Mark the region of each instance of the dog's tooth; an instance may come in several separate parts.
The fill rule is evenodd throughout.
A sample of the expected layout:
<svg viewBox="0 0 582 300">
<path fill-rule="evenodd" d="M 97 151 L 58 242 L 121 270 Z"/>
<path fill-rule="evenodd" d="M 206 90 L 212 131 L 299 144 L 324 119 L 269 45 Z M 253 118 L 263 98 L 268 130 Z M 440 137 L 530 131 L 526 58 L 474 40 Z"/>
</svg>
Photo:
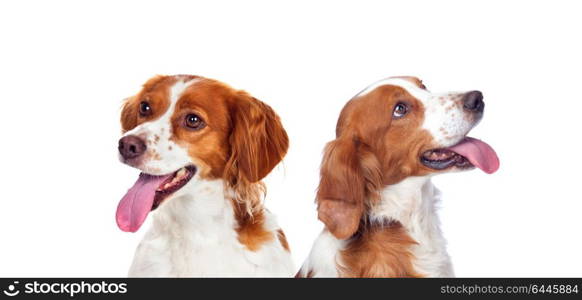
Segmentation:
<svg viewBox="0 0 582 300">
<path fill-rule="evenodd" d="M 186 170 L 185 168 L 181 168 L 177 173 L 177 176 L 175 177 L 182 177 L 184 174 L 185 176 Z"/>
</svg>

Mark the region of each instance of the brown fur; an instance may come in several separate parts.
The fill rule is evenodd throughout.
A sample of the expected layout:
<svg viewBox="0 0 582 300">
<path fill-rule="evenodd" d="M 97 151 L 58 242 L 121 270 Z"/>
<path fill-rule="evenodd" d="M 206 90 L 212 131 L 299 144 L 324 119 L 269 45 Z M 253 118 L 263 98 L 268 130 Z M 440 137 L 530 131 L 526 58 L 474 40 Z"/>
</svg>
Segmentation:
<svg viewBox="0 0 582 300">
<path fill-rule="evenodd" d="M 250 214 L 261 207 L 258 194 L 264 192 L 264 186 L 255 184 L 266 176 L 283 158 L 288 148 L 288 137 L 280 122 L 279 118 L 269 106 L 243 92 L 237 92 L 231 110 L 234 126 L 229 138 L 230 146 L 230 157 L 226 163 L 223 177 L 235 190 L 240 199 L 246 199 Z"/>
<path fill-rule="evenodd" d="M 335 140 L 327 145 L 321 169 L 321 179 L 317 194 L 319 219 L 326 224 L 328 230 L 339 238 L 349 238 L 357 229 L 366 205 L 365 199 L 374 197 L 381 181 L 377 160 L 367 147 L 358 141 L 348 137 Z"/>
<path fill-rule="evenodd" d="M 343 239 L 348 238 L 357 231 L 360 221 L 367 210 L 378 198 L 378 192 L 381 187 L 396 183 L 409 176 L 421 176 L 431 171 L 418 162 L 420 153 L 431 148 L 433 142 L 431 136 L 421 128 L 424 115 L 424 109 L 421 103 L 402 88 L 394 86 L 382 86 L 367 94 L 349 101 L 341 112 L 336 129 L 336 139 L 327 145 L 321 168 L 321 178 L 317 193 L 318 213 L 320 220 L 325 223 L 328 230 L 338 238 Z M 404 118 L 392 121 L 392 112 L 395 105 L 400 102 L 408 103 L 410 112 Z"/>
<path fill-rule="evenodd" d="M 169 86 L 176 82 L 177 78 L 170 76 L 164 76 L 158 75 L 148 80 L 143 86 L 142 90 L 135 96 L 127 98 L 124 102 L 121 115 L 122 132 L 124 133 L 134 128 L 144 122 L 155 120 L 165 113 L 169 106 L 169 102 L 167 90 Z M 149 116 L 143 117 L 139 114 L 139 106 L 142 101 L 147 101 L 152 107 L 153 114 Z"/>
<path fill-rule="evenodd" d="M 172 141 L 188 149 L 189 154 L 196 163 L 204 166 L 200 177 L 211 179 L 222 178 L 231 147 L 228 140 L 233 127 L 229 110 L 229 102 L 235 90 L 219 82 L 208 79 L 202 79 L 183 92 L 182 97 L 176 104 L 175 110 L 171 118 L 173 134 Z M 207 125 L 202 130 L 192 130 L 184 126 L 184 118 L 189 114 L 195 114 L 201 117 Z"/>
<path fill-rule="evenodd" d="M 285 250 L 290 251 L 290 248 L 288 242 L 284 233 L 280 228 L 278 231 L 277 229 L 277 236 L 278 238 L 280 243 Z"/>
<path fill-rule="evenodd" d="M 238 239 L 241 244 L 245 245 L 248 250 L 253 251 L 259 250 L 262 245 L 273 240 L 274 236 L 273 232 L 264 230 L 264 216 L 262 211 L 257 212 L 251 216 L 247 213 L 246 209 L 239 206 L 235 210 L 235 217 L 240 225 L 236 229 L 238 235 Z"/>
<path fill-rule="evenodd" d="M 340 253 L 342 264 L 340 268 L 340 276 L 345 277 L 420 277 L 414 269 L 412 262 L 413 258 L 409 248 L 417 243 L 410 237 L 400 223 L 395 222 L 387 225 L 363 225 L 363 227 L 350 241 L 345 249 Z"/>
<path fill-rule="evenodd" d="M 252 251 L 258 250 L 262 244 L 273 239 L 275 234 L 264 229 L 264 218 L 261 198 L 264 193 L 264 186 L 260 181 L 283 159 L 288 147 L 288 137 L 278 117 L 270 107 L 243 91 L 236 90 L 218 81 L 191 75 L 178 75 L 174 76 L 157 76 L 147 81 L 140 92 L 136 96 L 128 98 L 123 105 L 121 120 L 123 132 L 127 132 L 144 122 L 157 119 L 167 111 L 170 103 L 168 90 L 170 86 L 180 80 L 201 79 L 183 92 L 171 116 L 172 130 L 172 140 L 187 149 L 191 158 L 199 167 L 200 177 L 208 179 L 224 179 L 226 187 L 234 189 L 235 198 L 232 200 L 238 225 L 239 241 Z M 192 130 L 184 126 L 184 118 L 191 113 L 198 114 L 207 125 L 199 130 Z M 142 101 L 147 101 L 152 108 L 152 114 L 144 117 L 139 114 L 139 106 Z"/>
<path fill-rule="evenodd" d="M 306 275 L 305 277 L 300 274 L 302 274 L 301 269 L 297 274 L 296 272 L 295 278 L 313 278 L 314 274 L 312 270 L 309 270 Z"/>
<path fill-rule="evenodd" d="M 422 128 L 424 117 L 424 108 L 421 102 L 401 87 L 386 84 L 349 101 L 341 112 L 336 129 L 336 139 L 330 142 L 326 147 L 321 168 L 321 177 L 316 199 L 319 218 L 336 238 L 348 240 L 347 248 L 342 252 L 343 267 L 339 275 L 347 277 L 418 277 L 413 268 L 410 247 L 416 244 L 398 222 L 387 225 L 368 224 L 368 211 L 378 201 L 381 188 L 397 183 L 410 176 L 423 176 L 433 171 L 420 163 L 420 153 L 435 147 L 432 136 Z M 393 109 L 399 103 L 405 103 L 409 108 L 407 114 L 401 118 L 393 118 Z M 411 81 L 421 88 L 425 88 L 417 78 L 406 77 L 405 79 Z"/>
</svg>

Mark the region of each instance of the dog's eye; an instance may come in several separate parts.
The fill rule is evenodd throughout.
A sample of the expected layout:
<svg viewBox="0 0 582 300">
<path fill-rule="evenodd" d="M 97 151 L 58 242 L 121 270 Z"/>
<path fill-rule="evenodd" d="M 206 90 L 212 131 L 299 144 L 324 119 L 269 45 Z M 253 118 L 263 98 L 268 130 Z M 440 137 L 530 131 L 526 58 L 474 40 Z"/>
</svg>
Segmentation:
<svg viewBox="0 0 582 300">
<path fill-rule="evenodd" d="M 194 114 L 188 114 L 185 119 L 185 124 L 188 128 L 196 130 L 200 130 L 200 129 L 204 128 L 205 124 L 204 122 L 198 115 Z"/>
<path fill-rule="evenodd" d="M 149 103 L 145 101 L 142 101 L 140 104 L 139 110 L 139 114 L 144 117 L 147 116 L 151 115 L 152 111 L 152 109 Z"/>
<path fill-rule="evenodd" d="M 395 107 L 393 113 L 393 117 L 396 118 L 401 118 L 407 114 L 408 112 L 408 107 L 406 104 L 402 103 L 398 103 Z"/>
</svg>

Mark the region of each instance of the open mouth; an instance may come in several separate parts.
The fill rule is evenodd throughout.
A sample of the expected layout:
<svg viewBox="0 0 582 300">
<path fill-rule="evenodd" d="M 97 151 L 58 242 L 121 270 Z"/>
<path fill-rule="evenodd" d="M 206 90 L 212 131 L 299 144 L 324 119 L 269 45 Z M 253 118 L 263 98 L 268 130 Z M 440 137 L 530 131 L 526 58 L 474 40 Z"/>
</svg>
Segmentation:
<svg viewBox="0 0 582 300">
<path fill-rule="evenodd" d="M 191 180 L 194 175 L 196 170 L 194 166 L 188 166 L 184 167 L 173 173 L 171 177 L 169 177 L 159 185 L 155 192 L 154 202 L 152 206 L 151 210 L 155 210 L 166 198 L 180 189 Z"/>
<path fill-rule="evenodd" d="M 420 160 L 422 164 L 429 168 L 437 170 L 444 170 L 452 167 L 456 167 L 460 169 L 467 169 L 476 167 L 489 174 L 494 173 L 499 167 L 499 160 L 493 148 L 481 140 L 469 137 L 465 137 L 462 141 L 452 147 L 433 149 L 426 151 L 421 154 Z"/>
<path fill-rule="evenodd" d="M 192 179 L 196 172 L 196 167 L 192 166 L 186 166 L 170 174 L 158 176 L 142 173 L 140 174 L 138 179 L 121 200 L 117 208 L 116 219 L 118 226 L 122 231 L 135 232 L 140 228 L 149 213 L 154 210 L 167 198 L 186 185 Z"/>
<path fill-rule="evenodd" d="M 439 170 L 443 170 L 454 166 L 462 169 L 466 169 L 474 167 L 467 158 L 452 151 L 447 149 L 435 149 L 426 151 L 422 155 L 421 160 L 424 165 L 433 169 Z"/>
</svg>

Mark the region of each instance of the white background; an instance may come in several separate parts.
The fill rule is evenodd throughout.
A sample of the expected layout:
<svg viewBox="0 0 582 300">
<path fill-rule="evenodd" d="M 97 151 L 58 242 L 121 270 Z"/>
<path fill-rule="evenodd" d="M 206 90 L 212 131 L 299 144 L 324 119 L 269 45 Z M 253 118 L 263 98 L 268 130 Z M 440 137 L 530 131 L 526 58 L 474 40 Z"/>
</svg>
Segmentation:
<svg viewBox="0 0 582 300">
<path fill-rule="evenodd" d="M 490 176 L 478 171 L 438 176 L 434 181 L 444 194 L 440 214 L 457 276 L 582 276 L 581 125 L 581 10 L 574 1 L 499 1 L 384 1 L 322 2 L 176 1 L 67 1 L 1 1 L 0 14 L 0 276 L 125 276 L 136 246 L 150 222 L 136 234 L 122 233 L 113 219 L 118 201 L 137 178 L 138 172 L 118 162 L 116 148 L 120 132 L 118 120 L 122 99 L 137 92 L 141 84 L 155 74 L 196 74 L 215 78 L 247 91 L 269 104 L 280 114 L 292 142 L 284 163 L 268 177 L 267 207 L 276 213 L 289 239 L 297 267 L 302 263 L 321 228 L 313 204 L 323 144 L 332 139 L 338 113 L 348 99 L 371 82 L 392 75 L 417 75 L 434 91 L 481 89 L 486 96 L 485 118 L 472 134 L 495 147 L 502 161 L 500 172 Z"/>
</svg>

